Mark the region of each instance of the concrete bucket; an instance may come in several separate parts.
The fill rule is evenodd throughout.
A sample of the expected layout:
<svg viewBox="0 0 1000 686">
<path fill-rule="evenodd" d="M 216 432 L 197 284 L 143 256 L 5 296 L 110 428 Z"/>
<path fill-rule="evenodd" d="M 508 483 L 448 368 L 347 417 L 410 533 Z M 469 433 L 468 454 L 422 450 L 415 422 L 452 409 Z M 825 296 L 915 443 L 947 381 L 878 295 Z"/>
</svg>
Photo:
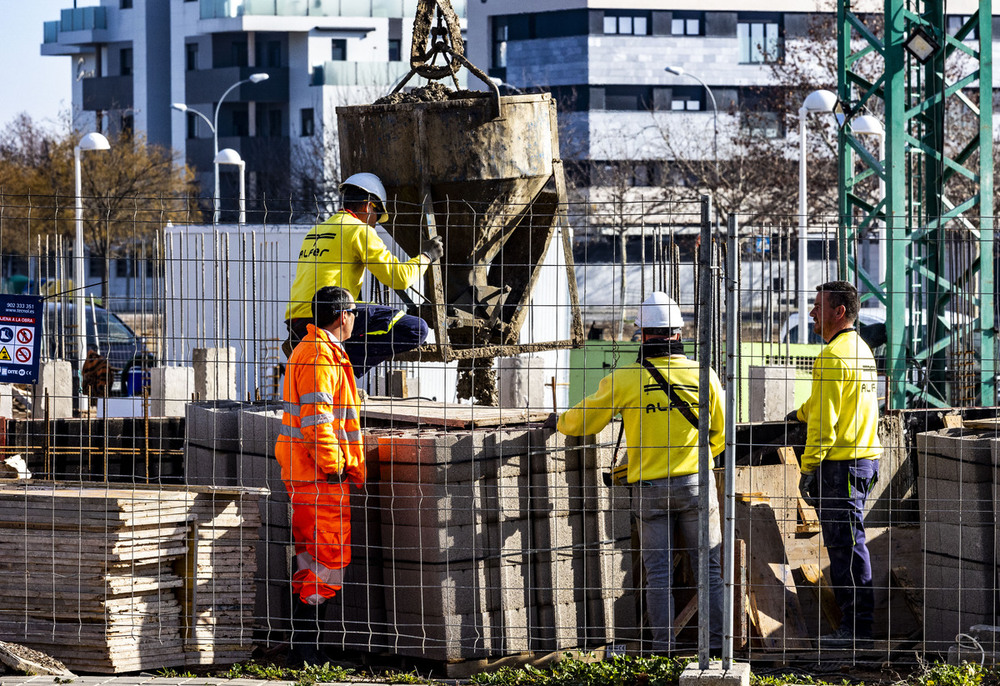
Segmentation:
<svg viewBox="0 0 1000 686">
<path fill-rule="evenodd" d="M 429 269 L 423 293 L 427 300 L 419 310 L 436 334 L 435 351 L 423 351 L 422 359 L 428 359 L 428 352 L 442 360 L 516 354 L 523 351 L 567 347 L 582 336 L 568 232 L 561 232 L 571 290 L 572 340 L 518 346 L 519 337 L 535 282 L 557 226 L 565 224 L 565 187 L 559 155 L 555 108 L 549 93 L 495 99 L 491 97 L 337 108 L 343 177 L 362 171 L 377 173 L 387 188 L 391 219 L 386 229 L 406 252 L 415 256 L 425 240 L 437 233 L 445 240 L 445 257 Z"/>
</svg>

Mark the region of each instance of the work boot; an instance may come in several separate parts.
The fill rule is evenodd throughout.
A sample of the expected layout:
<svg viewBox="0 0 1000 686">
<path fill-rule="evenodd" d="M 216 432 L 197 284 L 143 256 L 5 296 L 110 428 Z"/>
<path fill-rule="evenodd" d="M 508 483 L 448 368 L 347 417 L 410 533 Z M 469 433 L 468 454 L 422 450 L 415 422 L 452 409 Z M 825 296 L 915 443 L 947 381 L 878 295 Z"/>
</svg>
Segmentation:
<svg viewBox="0 0 1000 686">
<path fill-rule="evenodd" d="M 848 626 L 840 626 L 835 632 L 821 636 L 818 641 L 820 650 L 870 650 L 875 646 L 870 632 L 864 633 L 859 631 L 856 635 Z"/>
<path fill-rule="evenodd" d="M 285 665 L 292 668 L 299 668 L 308 664 L 317 665 L 323 665 L 328 661 L 319 648 L 319 619 L 321 615 L 322 606 L 312 606 L 295 600 L 291 621 L 292 634 L 290 640 L 290 649 Z"/>
</svg>

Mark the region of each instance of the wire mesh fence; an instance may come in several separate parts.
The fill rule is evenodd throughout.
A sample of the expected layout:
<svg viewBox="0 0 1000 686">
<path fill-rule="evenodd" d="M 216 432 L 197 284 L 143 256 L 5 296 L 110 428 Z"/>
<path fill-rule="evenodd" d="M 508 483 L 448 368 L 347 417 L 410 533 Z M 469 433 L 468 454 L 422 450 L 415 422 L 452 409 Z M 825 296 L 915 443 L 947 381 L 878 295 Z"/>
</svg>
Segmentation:
<svg viewBox="0 0 1000 686">
<path fill-rule="evenodd" d="M 11 480 L 0 483 L 0 518 L 8 553 L 0 564 L 2 636 L 44 650 L 77 671 L 109 673 L 246 660 L 255 648 L 434 660 L 448 664 L 568 650 L 692 654 L 705 623 L 714 654 L 720 647 L 716 605 L 699 608 L 699 598 L 732 592 L 732 647 L 737 658 L 799 665 L 912 661 L 917 656 L 996 656 L 998 509 L 997 412 L 979 384 L 997 365 L 979 354 L 975 288 L 936 319 L 952 331 L 941 343 L 943 375 L 911 364 L 908 379 L 939 399 L 887 407 L 887 309 L 863 302 L 855 329 L 870 350 L 879 401 L 877 479 L 856 460 L 860 439 L 823 464 L 817 500 L 800 492 L 801 474 L 828 439 L 816 440 L 814 417 L 787 418 L 797 408 L 840 403 L 814 378 L 825 340 L 797 334 L 817 317 L 799 309 L 798 269 L 805 269 L 810 311 L 818 286 L 841 275 L 835 222 L 815 222 L 802 256 L 790 216 L 739 228 L 734 240 L 712 215 L 705 235 L 702 203 L 676 203 L 653 214 L 634 204 L 510 205 L 505 211 L 449 198 L 431 206 L 446 253 L 401 294 L 366 275 L 357 300 L 399 308 L 430 323 L 423 346 L 383 362 L 358 379 L 359 452 L 366 470 L 351 486 L 338 482 L 336 503 L 300 484 L 328 482 L 319 466 L 306 478 L 283 473 L 274 449 L 307 403 L 289 403 L 286 308 L 313 221 L 235 225 L 162 222 L 142 203 L 111 232 L 89 234 L 84 285 L 73 279 L 74 256 L 59 221 L 17 202 L 0 209 L 0 238 L 7 247 L 22 227 L 29 240 L 4 251 L 5 303 L 42 295 L 37 322 L 0 318 L 0 369 L 39 369 L 37 383 L 0 383 L 4 465 Z M 395 257 L 405 262 L 426 246 L 425 206 L 390 203 L 391 220 L 379 233 Z M 683 317 L 678 344 L 656 348 L 634 324 L 638 308 L 656 290 L 670 295 Z M 679 407 L 716 416 L 698 385 L 702 369 L 712 369 L 729 439 L 690 424 Z M 920 278 L 951 278 L 985 256 L 958 229 L 949 237 L 947 273 Z M 734 528 L 734 540 L 699 539 L 698 509 L 717 501 L 715 529 Z M 697 489 L 697 447 L 718 445 L 711 492 Z M 663 386 L 641 365 L 643 357 L 664 367 Z M 342 565 L 323 568 L 324 546 L 336 547 Z M 849 489 L 853 507 L 832 504 L 838 484 Z M 710 586 L 698 583 L 698 559 L 710 559 Z M 878 246 L 857 244 L 851 254 L 874 261 Z M 718 565 L 732 555 L 734 575 L 722 585 Z M 840 422 L 857 423 L 860 409 L 842 405 Z M 309 593 L 327 584 L 335 591 L 319 605 Z M 564 413 L 587 401 L 575 428 Z M 557 430 L 542 424 L 553 411 L 565 415 Z M 38 346 L 17 343 L 22 329 L 40 338 Z M 697 287 L 703 276 L 715 294 L 707 301 Z M 84 307 L 85 344 L 75 308 Z M 507 227 L 484 238 L 483 224 Z M 324 528 L 340 537 L 309 539 Z M 306 568 L 320 580 L 301 583 Z"/>
</svg>

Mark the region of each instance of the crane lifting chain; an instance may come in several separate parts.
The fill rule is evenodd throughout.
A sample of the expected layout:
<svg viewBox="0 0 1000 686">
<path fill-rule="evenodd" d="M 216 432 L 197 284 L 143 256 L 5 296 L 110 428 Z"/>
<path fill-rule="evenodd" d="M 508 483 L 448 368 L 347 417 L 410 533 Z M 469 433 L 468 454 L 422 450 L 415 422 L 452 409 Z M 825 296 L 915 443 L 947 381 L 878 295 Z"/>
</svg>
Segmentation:
<svg viewBox="0 0 1000 686">
<path fill-rule="evenodd" d="M 392 93 L 399 92 L 415 74 L 429 80 L 440 80 L 450 76 L 458 89 L 457 71 L 463 66 L 485 83 L 494 92 L 499 116 L 499 88 L 485 73 L 466 59 L 459 19 L 451 4 L 451 0 L 418 0 L 412 37 L 410 62 L 411 68 L 408 74 L 393 88 Z M 439 55 L 444 63 L 436 63 Z M 436 25 L 432 25 L 436 17 Z"/>
</svg>

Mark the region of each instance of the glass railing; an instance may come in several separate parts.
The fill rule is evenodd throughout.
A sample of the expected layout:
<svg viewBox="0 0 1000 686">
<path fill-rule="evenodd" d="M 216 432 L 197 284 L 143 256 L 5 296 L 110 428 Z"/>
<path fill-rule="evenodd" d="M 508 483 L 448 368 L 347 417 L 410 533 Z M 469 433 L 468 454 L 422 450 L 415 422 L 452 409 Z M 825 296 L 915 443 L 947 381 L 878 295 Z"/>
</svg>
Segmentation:
<svg viewBox="0 0 1000 686">
<path fill-rule="evenodd" d="M 63 9 L 60 15 L 61 19 L 58 27 L 58 31 L 73 31 L 107 29 L 107 8 L 100 6 L 92 6 L 90 7 Z"/>
<path fill-rule="evenodd" d="M 418 0 L 200 0 L 200 15 L 201 19 L 230 18 L 244 16 L 297 16 L 354 17 L 363 16 L 386 17 L 411 17 L 415 15 Z M 464 18 L 466 14 L 467 0 L 452 0 L 452 5 L 459 17 Z"/>
<path fill-rule="evenodd" d="M 408 62 L 364 62 L 342 61 L 326 61 L 323 65 L 314 67 L 311 84 L 315 86 L 369 86 L 380 90 L 387 89 L 396 83 L 409 72 L 410 66 Z M 416 76 L 408 83 L 408 87 L 426 85 L 425 80 Z M 460 87 L 465 87 L 466 75 L 463 69 L 458 75 Z M 452 85 L 449 80 L 448 85 Z"/>
<path fill-rule="evenodd" d="M 47 44 L 50 43 L 54 43 L 58 42 L 58 36 L 61 22 L 58 20 L 50 21 L 44 22 L 43 29 L 43 42 Z"/>
</svg>

